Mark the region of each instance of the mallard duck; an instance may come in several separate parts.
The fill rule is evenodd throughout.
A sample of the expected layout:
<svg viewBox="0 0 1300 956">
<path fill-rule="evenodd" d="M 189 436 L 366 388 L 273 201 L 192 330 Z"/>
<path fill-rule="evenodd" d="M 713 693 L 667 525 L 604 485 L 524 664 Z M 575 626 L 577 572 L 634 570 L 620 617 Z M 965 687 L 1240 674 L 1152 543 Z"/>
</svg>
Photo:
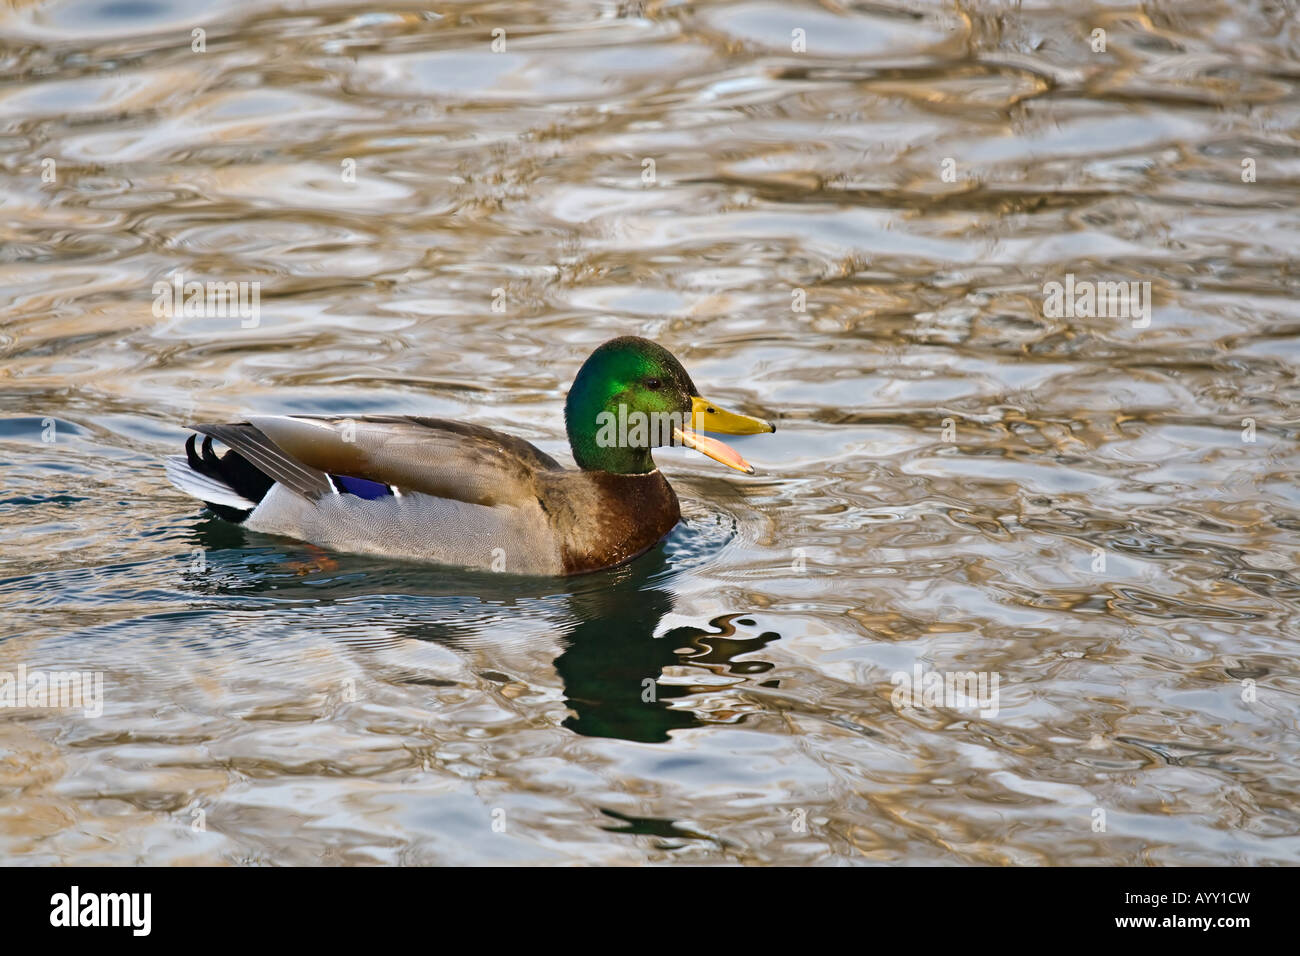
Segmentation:
<svg viewBox="0 0 1300 956">
<path fill-rule="evenodd" d="M 205 437 L 200 448 L 191 434 L 184 455 L 168 457 L 165 472 L 177 488 L 203 501 L 214 514 L 254 531 L 287 536 L 341 552 L 371 554 L 528 575 L 577 575 L 625 563 L 657 544 L 680 520 L 678 497 L 651 457 L 653 447 L 682 444 L 747 475 L 755 471 L 734 449 L 700 431 L 745 435 L 776 431 L 768 421 L 728 411 L 701 397 L 686 370 L 668 350 L 642 337 L 620 337 L 600 345 L 580 368 L 565 402 L 566 432 L 577 469 L 567 469 L 525 440 L 476 424 L 412 416 L 317 417 L 311 416 L 258 416 L 241 423 L 196 425 L 192 429 Z M 213 438 L 229 447 L 223 456 L 213 452 Z"/>
</svg>

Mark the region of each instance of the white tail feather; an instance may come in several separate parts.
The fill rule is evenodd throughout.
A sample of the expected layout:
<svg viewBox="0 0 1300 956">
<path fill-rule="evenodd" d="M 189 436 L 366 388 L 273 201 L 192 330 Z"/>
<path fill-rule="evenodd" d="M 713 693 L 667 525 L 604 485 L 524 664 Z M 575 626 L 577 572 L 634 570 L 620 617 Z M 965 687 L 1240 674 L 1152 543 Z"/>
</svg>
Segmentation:
<svg viewBox="0 0 1300 956">
<path fill-rule="evenodd" d="M 187 458 L 182 456 L 170 456 L 166 459 L 165 466 L 168 479 L 180 490 L 203 501 L 239 509 L 251 510 L 257 507 L 257 503 L 249 500 L 224 483 L 195 471 L 190 465 Z"/>
</svg>

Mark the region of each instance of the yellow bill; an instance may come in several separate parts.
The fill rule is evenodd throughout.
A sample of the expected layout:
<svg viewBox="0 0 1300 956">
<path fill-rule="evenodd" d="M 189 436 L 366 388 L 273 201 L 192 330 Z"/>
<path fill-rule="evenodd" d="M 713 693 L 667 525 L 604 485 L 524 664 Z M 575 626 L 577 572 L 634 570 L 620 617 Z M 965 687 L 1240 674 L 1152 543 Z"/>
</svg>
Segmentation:
<svg viewBox="0 0 1300 956">
<path fill-rule="evenodd" d="M 706 431 L 718 433 L 743 435 L 775 432 L 775 426 L 765 420 L 728 411 L 716 404 L 700 396 L 693 396 L 692 401 L 692 428 L 697 431 Z"/>
<path fill-rule="evenodd" d="M 674 428 L 674 436 L 677 441 L 727 466 L 747 474 L 754 474 L 755 469 L 737 452 L 722 441 L 700 434 L 701 430 L 729 434 L 755 434 L 775 431 L 775 426 L 764 420 L 725 410 L 717 404 L 699 396 L 693 396 L 692 401 L 692 429 Z"/>
</svg>

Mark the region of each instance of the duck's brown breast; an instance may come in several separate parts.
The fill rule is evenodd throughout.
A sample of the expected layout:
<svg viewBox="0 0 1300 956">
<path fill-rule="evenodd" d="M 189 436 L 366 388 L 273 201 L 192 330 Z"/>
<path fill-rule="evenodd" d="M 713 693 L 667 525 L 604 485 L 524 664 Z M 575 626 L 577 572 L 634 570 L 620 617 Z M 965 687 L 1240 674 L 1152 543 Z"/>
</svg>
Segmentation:
<svg viewBox="0 0 1300 956">
<path fill-rule="evenodd" d="M 599 471 L 569 472 L 544 476 L 538 500 L 547 513 L 559 541 L 564 574 L 580 574 L 623 563 L 648 550 L 673 528 L 680 518 L 680 507 L 675 493 L 660 471 L 646 474 L 622 475 Z"/>
</svg>

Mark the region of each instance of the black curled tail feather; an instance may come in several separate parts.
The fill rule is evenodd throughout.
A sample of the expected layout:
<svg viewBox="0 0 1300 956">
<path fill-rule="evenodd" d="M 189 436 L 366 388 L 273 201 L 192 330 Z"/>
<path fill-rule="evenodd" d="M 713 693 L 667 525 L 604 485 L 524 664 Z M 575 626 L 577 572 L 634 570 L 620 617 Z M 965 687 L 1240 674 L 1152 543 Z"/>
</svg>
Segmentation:
<svg viewBox="0 0 1300 956">
<path fill-rule="evenodd" d="M 224 484 L 249 501 L 260 502 L 275 482 L 232 448 L 220 457 L 212 450 L 212 437 L 205 437 L 200 454 L 196 447 L 196 435 L 190 435 L 185 446 L 188 463 L 193 470 Z M 239 523 L 246 519 L 251 511 L 205 501 L 205 505 L 215 514 L 228 521 Z"/>
<path fill-rule="evenodd" d="M 243 461 L 268 481 L 279 484 L 311 501 L 336 493 L 336 489 L 327 473 L 299 462 L 280 448 L 255 426 L 245 422 L 229 424 L 201 424 L 193 426 L 195 431 L 222 442 Z M 258 492 L 259 499 L 266 492 Z"/>
</svg>

